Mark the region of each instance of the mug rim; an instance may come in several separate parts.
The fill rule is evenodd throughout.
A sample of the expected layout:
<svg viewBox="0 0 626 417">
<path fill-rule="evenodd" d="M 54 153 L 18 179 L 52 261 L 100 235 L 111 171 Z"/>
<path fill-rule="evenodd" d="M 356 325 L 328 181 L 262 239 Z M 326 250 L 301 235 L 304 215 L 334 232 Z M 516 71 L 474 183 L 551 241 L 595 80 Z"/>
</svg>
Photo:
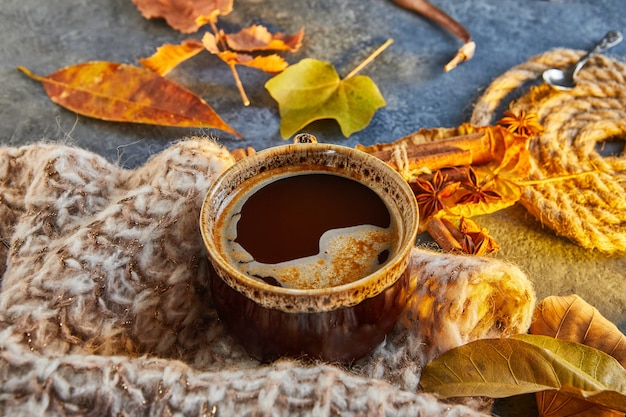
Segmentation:
<svg viewBox="0 0 626 417">
<path fill-rule="evenodd" d="M 354 305 L 381 292 L 395 282 L 399 278 L 390 279 L 378 291 L 367 291 L 359 296 L 356 290 L 365 288 L 384 277 L 391 275 L 392 270 L 398 267 L 399 262 L 403 269 L 407 268 L 410 251 L 414 246 L 419 222 L 419 213 L 416 200 L 410 187 L 398 172 L 379 159 L 363 151 L 340 145 L 324 143 L 294 143 L 267 148 L 238 161 L 218 176 L 206 193 L 200 212 L 200 228 L 206 251 L 215 270 L 225 283 L 258 303 L 274 308 L 296 312 L 301 311 L 328 311 L 336 308 Z M 354 281 L 336 286 L 306 289 L 275 286 L 248 276 L 236 268 L 224 257 L 219 252 L 209 225 L 213 225 L 216 219 L 211 219 L 209 215 L 213 200 L 223 187 L 224 183 L 247 166 L 257 165 L 265 160 L 268 155 L 279 153 L 283 155 L 301 151 L 318 153 L 327 152 L 337 152 L 345 154 L 349 158 L 361 158 L 374 168 L 393 178 L 400 191 L 408 197 L 411 213 L 408 219 L 400 213 L 402 231 L 400 235 L 400 244 L 394 256 L 382 266 L 373 272 Z M 294 302 L 301 303 L 307 297 L 317 301 L 298 307 Z M 283 299 L 276 304 L 267 298 L 289 298 L 292 303 Z M 333 297 L 340 298 L 333 303 L 328 300 Z M 253 176 L 247 176 L 242 182 L 248 181 Z M 364 183 L 347 174 L 346 177 Z M 385 202 L 389 199 L 380 196 Z"/>
</svg>

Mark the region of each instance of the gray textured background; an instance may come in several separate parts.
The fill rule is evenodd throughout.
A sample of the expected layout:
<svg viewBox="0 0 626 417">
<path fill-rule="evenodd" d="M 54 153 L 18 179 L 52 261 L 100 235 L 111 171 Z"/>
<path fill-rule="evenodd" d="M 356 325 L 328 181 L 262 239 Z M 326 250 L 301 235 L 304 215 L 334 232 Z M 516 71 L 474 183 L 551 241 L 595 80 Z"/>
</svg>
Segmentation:
<svg viewBox="0 0 626 417">
<path fill-rule="evenodd" d="M 318 122 L 308 129 L 323 141 L 343 143 L 348 146 L 393 140 L 424 127 L 455 126 L 469 119 L 473 103 L 494 77 L 532 56 L 554 47 L 587 48 L 610 28 L 625 28 L 626 17 L 623 0 L 582 1 L 510 0 L 444 0 L 432 1 L 466 24 L 478 46 L 475 58 L 450 73 L 444 73 L 441 68 L 460 46 L 457 39 L 437 26 L 387 0 L 235 0 L 233 13 L 221 19 L 221 26 L 229 32 L 254 23 L 266 24 L 270 29 L 291 33 L 305 27 L 305 43 L 299 52 L 283 54 L 292 63 L 306 57 L 330 61 L 343 76 L 387 38 L 394 38 L 394 44 L 361 73 L 373 77 L 389 104 L 377 113 L 368 128 L 345 140 L 334 122 Z M 127 167 L 135 167 L 179 137 L 192 134 L 222 134 L 217 131 L 109 123 L 78 116 L 51 103 L 40 85 L 15 70 L 18 64 L 40 75 L 46 75 L 62 67 L 92 60 L 103 60 L 136 64 L 140 58 L 150 56 L 160 44 L 203 34 L 183 35 L 173 30 L 161 20 L 145 20 L 129 0 L 4 0 L 0 9 L 0 109 L 0 142 L 7 145 L 20 145 L 44 138 L 72 143 L 95 151 Z M 260 148 L 279 144 L 277 106 L 262 86 L 269 77 L 257 70 L 240 68 L 240 73 L 252 101 L 251 107 L 243 107 L 227 66 L 208 53 L 203 53 L 173 71 L 169 76 L 203 97 L 225 120 L 246 137 L 244 142 L 224 137 L 222 143 L 231 148 L 247 144 Z M 613 49 L 612 54 L 626 54 L 626 44 Z"/>
<path fill-rule="evenodd" d="M 475 57 L 448 74 L 440 70 L 460 45 L 457 39 L 434 24 L 385 0 L 235 0 L 233 13 L 221 19 L 221 26 L 228 32 L 257 22 L 290 34 L 305 27 L 305 42 L 299 52 L 284 55 L 292 64 L 305 57 L 330 61 L 343 76 L 388 37 L 396 42 L 361 73 L 373 77 L 389 104 L 377 112 L 368 128 L 345 139 L 334 122 L 317 122 L 307 129 L 322 141 L 351 145 L 392 141 L 421 128 L 450 127 L 469 120 L 474 102 L 495 77 L 532 56 L 555 47 L 587 49 L 609 29 L 626 30 L 626 12 L 624 0 L 523 0 L 431 0 L 468 27 L 478 45 Z M 150 56 L 158 45 L 202 34 L 183 35 L 168 27 L 162 20 L 145 21 L 130 0 L 3 0 L 0 15 L 0 144 L 12 147 L 44 140 L 68 143 L 90 149 L 125 167 L 135 167 L 179 137 L 198 134 L 222 135 L 219 131 L 173 128 L 104 122 L 75 115 L 50 102 L 41 85 L 15 70 L 20 64 L 43 76 L 65 66 L 92 60 L 103 60 L 136 64 L 139 58 Z M 585 250 L 545 229 L 521 207 L 514 207 L 476 220 L 491 231 L 503 248 L 498 256 L 518 264 L 535 283 L 538 297 L 577 292 L 626 332 L 626 257 L 608 256 Z M 240 73 L 252 101 L 251 107 L 243 107 L 227 66 L 205 52 L 173 71 L 169 76 L 203 97 L 226 121 L 246 137 L 242 142 L 223 136 L 222 143 L 230 149 L 250 145 L 258 149 L 281 144 L 277 106 L 262 86 L 269 76 L 255 70 L 240 68 Z M 615 57 L 626 56 L 626 42 L 608 52 Z"/>
</svg>

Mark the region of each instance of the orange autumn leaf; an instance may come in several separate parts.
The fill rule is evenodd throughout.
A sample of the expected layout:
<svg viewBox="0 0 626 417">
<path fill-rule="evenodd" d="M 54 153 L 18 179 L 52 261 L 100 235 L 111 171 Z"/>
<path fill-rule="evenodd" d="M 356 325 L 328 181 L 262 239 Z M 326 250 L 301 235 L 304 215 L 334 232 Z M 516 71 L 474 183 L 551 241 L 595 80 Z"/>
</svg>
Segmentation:
<svg viewBox="0 0 626 417">
<path fill-rule="evenodd" d="M 499 246 L 493 238 L 489 234 L 488 230 L 479 226 L 478 224 L 469 219 L 461 217 L 458 228 L 463 236 L 462 245 L 464 254 L 465 253 L 482 256 L 496 252 L 499 250 Z"/>
<path fill-rule="evenodd" d="M 288 50 L 295 51 L 300 47 L 304 32 L 302 28 L 296 35 L 289 36 L 282 33 L 271 34 L 264 26 L 254 25 L 234 34 L 228 34 L 212 25 L 213 33 L 207 31 L 201 40 L 207 51 L 216 55 L 226 63 L 230 68 L 244 105 L 249 105 L 250 101 L 246 93 L 236 68 L 237 64 L 258 69 L 271 74 L 278 74 L 288 67 L 288 63 L 281 57 L 275 54 L 267 56 L 259 55 L 253 56 L 244 52 L 275 50 L 283 51 Z"/>
<path fill-rule="evenodd" d="M 160 75 L 164 76 L 181 63 L 193 57 L 205 49 L 201 41 L 194 39 L 188 39 L 177 45 L 169 44 L 165 44 L 157 48 L 157 52 L 148 58 L 140 59 L 140 63 L 145 68 L 153 71 Z"/>
<path fill-rule="evenodd" d="M 202 99 L 183 87 L 151 71 L 125 64 L 98 61 L 84 63 L 63 68 L 45 77 L 35 75 L 23 67 L 17 67 L 28 76 L 42 83 L 46 92 L 52 101 L 63 107 L 82 115 L 103 120 L 152 124 L 168 126 L 216 128 L 239 137 L 242 136 L 222 120 L 212 108 Z"/>
<path fill-rule="evenodd" d="M 477 130 L 484 132 L 488 137 L 492 158 L 488 163 L 473 166 L 469 177 L 464 186 L 466 192 L 458 198 L 457 204 L 450 208 L 450 212 L 456 215 L 467 217 L 492 213 L 501 210 L 518 202 L 522 192 L 522 181 L 527 178 L 531 167 L 528 146 L 529 137 L 515 134 L 500 126 L 489 126 Z M 475 130 L 468 125 L 462 127 L 471 133 Z"/>
<path fill-rule="evenodd" d="M 281 73 L 289 64 L 281 57 L 275 54 L 267 56 L 254 56 L 244 53 L 238 52 L 228 49 L 225 45 L 226 34 L 220 30 L 216 35 L 209 32 L 205 33 L 202 39 L 203 46 L 211 53 L 216 55 L 226 63 L 230 67 L 232 74 L 245 106 L 249 105 L 250 101 L 243 86 L 236 69 L 236 65 L 242 65 L 258 69 L 271 74 Z"/>
<path fill-rule="evenodd" d="M 277 33 L 273 34 L 268 31 L 266 27 L 259 25 L 255 25 L 242 29 L 239 33 L 229 34 L 224 36 L 226 42 L 229 48 L 235 51 L 266 51 L 270 50 L 279 51 L 297 51 L 301 46 L 304 33 L 304 28 L 300 29 L 300 31 L 293 35 L 287 35 L 283 33 Z"/>
<path fill-rule="evenodd" d="M 271 74 L 279 73 L 285 69 L 288 65 L 286 61 L 281 57 L 275 54 L 264 56 L 253 56 L 246 54 L 238 53 L 231 51 L 224 51 L 214 54 L 216 55 L 230 66 L 241 65 L 258 69 Z"/>
<path fill-rule="evenodd" d="M 530 330 L 531 334 L 545 335 L 564 340 L 581 343 L 602 351 L 614 357 L 626 369 L 626 338 L 612 322 L 602 316 L 600 312 L 577 295 L 572 294 L 567 296 L 552 296 L 545 299 L 537 305 Z M 537 399 L 540 415 L 553 417 L 572 416 L 584 417 L 599 416 L 611 417 L 624 416 L 624 413 L 589 403 L 589 402 L 553 391 L 537 392 Z"/>
<path fill-rule="evenodd" d="M 528 148 L 529 137 L 521 135 L 515 134 L 504 128 L 495 126 L 497 127 L 490 127 L 486 129 L 487 133 L 493 137 L 492 144 L 492 153 L 494 156 L 494 160 L 486 165 L 496 175 L 503 173 L 509 178 L 522 179 L 528 176 L 530 169 L 530 152 Z"/>
<path fill-rule="evenodd" d="M 177 30 L 183 33 L 191 33 L 195 32 L 206 23 L 216 23 L 218 16 L 226 16 L 233 10 L 233 0 L 132 0 L 144 18 L 148 19 L 157 18 L 161 18 L 165 19 L 168 25 Z"/>
<path fill-rule="evenodd" d="M 275 54 L 264 56 L 253 56 L 248 54 L 236 52 L 231 50 L 222 50 L 219 46 L 220 40 L 228 36 L 221 32 L 216 36 L 209 32 L 205 33 L 202 39 L 202 43 L 209 52 L 216 55 L 230 66 L 241 65 L 252 67 L 272 74 L 278 73 L 284 70 L 288 65 L 286 61 L 281 57 Z"/>
</svg>

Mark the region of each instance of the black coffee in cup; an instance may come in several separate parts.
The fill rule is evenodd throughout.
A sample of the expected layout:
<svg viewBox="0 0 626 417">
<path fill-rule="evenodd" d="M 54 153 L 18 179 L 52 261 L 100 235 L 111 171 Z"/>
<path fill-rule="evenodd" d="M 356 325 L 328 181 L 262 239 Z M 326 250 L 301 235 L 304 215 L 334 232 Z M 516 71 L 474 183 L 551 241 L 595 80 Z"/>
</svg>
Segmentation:
<svg viewBox="0 0 626 417">
<path fill-rule="evenodd" d="M 303 289 L 325 288 L 349 283 L 371 274 L 387 261 L 395 250 L 398 239 L 397 227 L 385 203 L 376 192 L 365 185 L 350 178 L 332 173 L 302 172 L 262 181 L 246 194 L 233 199 L 222 216 L 224 234 L 221 244 L 230 261 L 245 274 L 278 286 Z"/>
</svg>

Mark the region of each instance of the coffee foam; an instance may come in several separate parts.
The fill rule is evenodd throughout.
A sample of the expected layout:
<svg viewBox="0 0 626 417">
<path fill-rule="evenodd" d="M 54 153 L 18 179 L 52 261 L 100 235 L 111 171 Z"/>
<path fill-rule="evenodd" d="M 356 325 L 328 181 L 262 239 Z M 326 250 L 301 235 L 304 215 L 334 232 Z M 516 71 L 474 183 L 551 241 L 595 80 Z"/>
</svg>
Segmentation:
<svg viewBox="0 0 626 417">
<path fill-rule="evenodd" d="M 255 261 L 251 255 L 235 241 L 232 232 L 229 237 L 227 257 L 240 271 L 253 278 L 261 280 L 261 277 L 271 277 L 284 287 L 289 288 L 308 289 L 332 287 L 349 283 L 369 275 L 381 267 L 379 260 L 379 255 L 387 251 L 386 259 L 390 259 L 393 255 L 397 238 L 397 233 L 394 227 L 383 228 L 372 225 L 360 225 L 350 227 L 333 229 L 324 233 L 319 240 L 319 252 L 315 255 L 274 264 L 268 264 Z M 228 229 L 236 229 L 236 217 Z"/>
</svg>

